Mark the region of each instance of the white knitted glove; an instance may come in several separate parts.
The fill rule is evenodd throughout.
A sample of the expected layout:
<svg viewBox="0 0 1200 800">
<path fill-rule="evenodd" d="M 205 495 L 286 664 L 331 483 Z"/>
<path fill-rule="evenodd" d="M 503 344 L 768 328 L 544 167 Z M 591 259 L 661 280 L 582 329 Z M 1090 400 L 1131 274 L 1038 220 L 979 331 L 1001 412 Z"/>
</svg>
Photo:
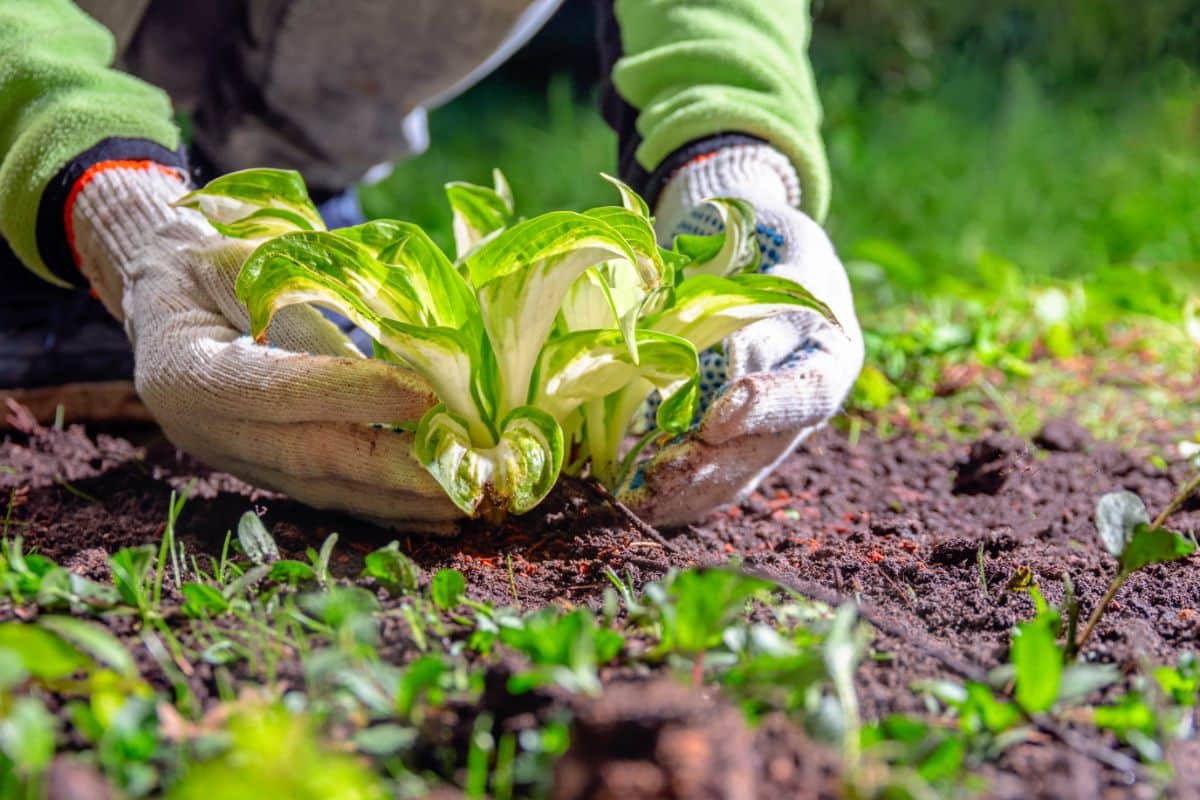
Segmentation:
<svg viewBox="0 0 1200 800">
<path fill-rule="evenodd" d="M 320 508 L 344 510 L 381 523 L 448 533 L 459 513 L 429 474 L 411 456 L 412 435 L 369 424 L 416 421 L 435 400 L 430 389 L 418 376 L 385 363 L 363 358 L 347 337 L 313 308 L 298 305 L 281 311 L 267 333 L 271 348 L 255 344 L 246 334 L 250 319 L 232 290 L 237 274 L 252 245 L 219 236 L 197 212 L 169 207 L 187 188 L 172 171 L 145 163 L 142 168 L 116 167 L 100 170 L 80 190 L 71 212 L 73 242 L 83 271 L 110 312 L 123 322 L 135 353 L 135 385 L 140 396 L 173 443 L 212 466 Z"/>
<path fill-rule="evenodd" d="M 620 494 L 624 502 L 651 522 L 665 525 L 692 522 L 753 490 L 798 443 L 821 426 L 839 409 L 862 367 L 864 348 L 846 273 L 828 237 L 818 224 L 798 209 L 800 190 L 796 173 L 786 157 L 767 145 L 738 145 L 692 161 L 671 178 L 657 205 L 656 232 L 665 245 L 677 234 L 710 234 L 721 229 L 718 216 L 702 202 L 709 197 L 733 197 L 748 200 L 758 211 L 758 240 L 762 256 L 760 270 L 797 281 L 828 305 L 843 328 L 839 330 L 813 311 L 801 311 L 754 323 L 728 338 L 722 347 L 701 355 L 703 416 L 692 430 L 640 465 Z"/>
</svg>

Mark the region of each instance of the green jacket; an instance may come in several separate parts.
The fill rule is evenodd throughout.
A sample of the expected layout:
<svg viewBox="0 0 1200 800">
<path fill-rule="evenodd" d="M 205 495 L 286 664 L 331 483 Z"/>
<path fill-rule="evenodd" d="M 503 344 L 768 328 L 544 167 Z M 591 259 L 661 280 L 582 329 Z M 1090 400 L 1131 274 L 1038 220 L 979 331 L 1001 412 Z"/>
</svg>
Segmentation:
<svg viewBox="0 0 1200 800">
<path fill-rule="evenodd" d="M 0 232 L 21 260 L 39 275 L 58 283 L 79 282 L 62 220 L 65 201 L 78 178 L 94 163 L 118 158 L 149 159 L 182 167 L 186 162 L 171 100 L 195 121 L 191 145 L 216 172 L 262 165 L 300 169 L 316 187 L 337 189 L 361 177 L 371 165 L 403 158 L 423 147 L 424 110 L 445 101 L 484 75 L 540 27 L 559 0 L 414 0 L 383 4 L 358 0 L 207 0 L 199 4 L 169 0 L 80 0 L 93 17 L 68 0 L 0 0 Z M 604 110 L 622 139 L 622 176 L 651 194 L 687 155 L 741 136 L 769 142 L 790 156 L 801 177 L 804 209 L 820 219 L 828 204 L 828 172 L 819 136 L 820 110 L 807 57 L 810 23 L 807 0 L 598 0 L 608 33 L 600 47 L 611 67 L 611 94 Z"/>
</svg>

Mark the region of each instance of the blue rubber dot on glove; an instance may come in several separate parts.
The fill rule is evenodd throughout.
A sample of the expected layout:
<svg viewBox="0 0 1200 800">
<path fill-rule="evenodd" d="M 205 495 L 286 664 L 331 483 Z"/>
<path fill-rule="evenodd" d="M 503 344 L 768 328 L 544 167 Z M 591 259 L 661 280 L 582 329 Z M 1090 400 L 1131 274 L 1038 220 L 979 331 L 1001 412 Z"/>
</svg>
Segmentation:
<svg viewBox="0 0 1200 800">
<path fill-rule="evenodd" d="M 699 358 L 701 379 L 699 388 L 700 396 L 698 414 L 703 414 L 728 380 L 728 366 L 723 351 L 711 349 L 700 354 Z"/>
<path fill-rule="evenodd" d="M 775 368 L 778 370 L 784 370 L 797 367 L 809 357 L 812 353 L 822 349 L 821 344 L 816 340 L 812 338 L 808 338 L 786 359 Z"/>
<path fill-rule="evenodd" d="M 646 400 L 642 406 L 642 426 L 644 430 L 649 430 L 655 427 L 657 410 L 661 404 L 661 395 L 655 390 Z"/>
<path fill-rule="evenodd" d="M 637 465 L 634 472 L 631 477 L 629 483 L 629 488 L 634 490 L 639 488 L 644 485 L 645 481 L 644 471 L 646 463 L 646 461 Z"/>
<path fill-rule="evenodd" d="M 759 272 L 768 272 L 782 261 L 783 256 L 781 249 L 785 241 L 785 237 L 774 228 L 760 225 L 756 237 L 761 257 L 759 267 Z"/>
</svg>

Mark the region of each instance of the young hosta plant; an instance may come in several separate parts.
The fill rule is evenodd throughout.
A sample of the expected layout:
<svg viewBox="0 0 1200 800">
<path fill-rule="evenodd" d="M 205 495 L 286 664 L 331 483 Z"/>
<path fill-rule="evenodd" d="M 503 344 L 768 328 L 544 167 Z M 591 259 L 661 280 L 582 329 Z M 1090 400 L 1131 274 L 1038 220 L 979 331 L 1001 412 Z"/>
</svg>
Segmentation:
<svg viewBox="0 0 1200 800">
<path fill-rule="evenodd" d="M 758 261 L 753 239 L 753 209 L 741 201 L 714 200 L 728 233 L 683 239 L 671 252 L 657 246 L 646 202 L 615 179 L 623 203 L 582 212 L 556 211 L 514 222 L 511 191 L 497 170 L 494 189 L 455 182 L 446 188 L 453 214 L 457 260 L 452 262 L 417 225 L 386 219 L 331 231 L 325 231 L 298 175 L 272 169 L 229 174 L 182 198 L 177 204 L 199 210 L 225 235 L 262 241 L 244 263 L 236 291 L 249 310 L 253 335 L 262 342 L 274 313 L 293 303 L 314 303 L 342 313 L 375 339 L 376 356 L 418 373 L 429 383 L 440 401 L 415 426 L 414 455 L 466 514 L 494 518 L 531 509 L 548 493 L 564 467 L 576 474 L 585 470 L 612 487 L 619 477 L 618 454 L 630 420 L 651 391 L 663 396 L 656 417 L 658 433 L 679 434 L 691 425 L 697 403 L 698 353 L 748 323 L 787 311 L 810 309 L 832 319 L 829 309 L 796 282 L 748 272 Z"/>
</svg>

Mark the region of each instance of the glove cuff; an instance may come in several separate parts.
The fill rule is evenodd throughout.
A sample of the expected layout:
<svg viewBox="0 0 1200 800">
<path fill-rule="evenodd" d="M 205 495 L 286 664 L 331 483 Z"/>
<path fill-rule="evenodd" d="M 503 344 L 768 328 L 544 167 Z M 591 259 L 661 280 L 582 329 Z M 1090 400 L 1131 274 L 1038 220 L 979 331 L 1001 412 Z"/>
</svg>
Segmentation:
<svg viewBox="0 0 1200 800">
<path fill-rule="evenodd" d="M 80 176 L 71 189 L 64 206 L 66 237 L 76 263 L 110 313 L 120 321 L 124 317 L 121 300 L 125 285 L 134 279 L 148 249 L 192 245 L 202 240 L 208 232 L 202 219 L 190 211 L 173 208 L 170 204 L 186 192 L 189 183 L 180 171 L 153 161 L 106 161 L 95 164 Z"/>
<path fill-rule="evenodd" d="M 63 285 L 85 286 L 86 282 L 80 273 L 67 234 L 70 223 L 67 200 L 74 194 L 84 175 L 99 165 L 112 162 L 127 161 L 137 162 L 148 161 L 175 169 L 182 174 L 187 171 L 186 159 L 181 151 L 173 151 L 153 141 L 143 139 L 114 137 L 105 139 L 71 159 L 50 179 L 42 192 L 36 215 L 36 244 L 43 264 L 51 279 Z"/>
<path fill-rule="evenodd" d="M 798 207 L 801 199 L 800 183 L 796 172 L 788 157 L 766 144 L 745 144 L 730 146 L 695 157 L 681 168 L 671 177 L 658 201 L 655 226 L 660 240 L 668 240 L 681 221 L 695 208 L 708 199 L 716 197 L 733 197 L 747 200 L 759 208 Z"/>
</svg>

